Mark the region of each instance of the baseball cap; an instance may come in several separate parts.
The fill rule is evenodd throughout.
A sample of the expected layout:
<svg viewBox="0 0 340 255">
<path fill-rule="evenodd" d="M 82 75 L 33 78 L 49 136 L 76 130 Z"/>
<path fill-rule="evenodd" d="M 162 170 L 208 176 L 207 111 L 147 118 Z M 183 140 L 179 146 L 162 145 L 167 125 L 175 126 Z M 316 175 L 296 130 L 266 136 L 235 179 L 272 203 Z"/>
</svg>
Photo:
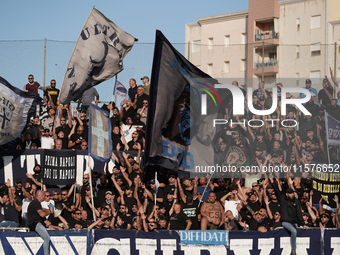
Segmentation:
<svg viewBox="0 0 340 255">
<path fill-rule="evenodd" d="M 257 211 L 254 213 L 255 215 L 258 214 L 262 215 L 262 212 L 261 211 Z"/>
<path fill-rule="evenodd" d="M 294 193 L 293 189 L 289 188 L 287 188 L 286 190 L 286 194 L 287 193 L 289 194 Z"/>
<path fill-rule="evenodd" d="M 112 195 L 112 191 L 107 191 L 106 190 L 105 195 L 108 194 Z"/>
<path fill-rule="evenodd" d="M 311 84 L 312 83 L 310 79 L 306 79 L 305 83 L 307 84 Z"/>
<path fill-rule="evenodd" d="M 151 184 L 155 184 L 155 179 L 152 179 L 152 181 L 151 179 L 149 183 Z"/>
<path fill-rule="evenodd" d="M 21 178 L 17 178 L 16 181 L 16 183 L 22 183 L 22 179 Z"/>
<path fill-rule="evenodd" d="M 145 79 L 149 79 L 149 77 L 148 76 L 144 76 L 140 79 L 142 80 Z"/>
</svg>

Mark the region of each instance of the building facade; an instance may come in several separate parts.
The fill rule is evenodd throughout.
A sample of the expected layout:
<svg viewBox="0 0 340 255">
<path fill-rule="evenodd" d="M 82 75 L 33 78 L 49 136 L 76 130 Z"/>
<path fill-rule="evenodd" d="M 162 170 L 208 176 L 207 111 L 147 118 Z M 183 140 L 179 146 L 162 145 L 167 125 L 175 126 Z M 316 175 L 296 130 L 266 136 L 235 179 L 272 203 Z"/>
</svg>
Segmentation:
<svg viewBox="0 0 340 255">
<path fill-rule="evenodd" d="M 185 55 L 189 60 L 205 72 L 218 79 L 237 79 L 240 84 L 257 87 L 257 78 L 263 79 L 272 88 L 279 80 L 288 86 L 303 85 L 306 78 L 310 78 L 317 89 L 321 89 L 321 81 L 326 76 L 330 76 L 329 67 L 335 70 L 334 75 L 340 78 L 340 12 L 340 0 L 249 0 L 249 10 L 247 11 L 214 16 L 198 19 L 198 22 L 187 24 L 185 40 L 187 44 Z"/>
</svg>

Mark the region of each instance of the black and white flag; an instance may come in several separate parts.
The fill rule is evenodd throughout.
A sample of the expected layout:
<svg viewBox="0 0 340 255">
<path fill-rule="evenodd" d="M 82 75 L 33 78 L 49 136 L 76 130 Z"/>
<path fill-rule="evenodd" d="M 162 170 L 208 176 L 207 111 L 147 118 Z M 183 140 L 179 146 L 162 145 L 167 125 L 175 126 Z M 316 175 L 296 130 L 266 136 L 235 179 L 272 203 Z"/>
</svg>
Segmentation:
<svg viewBox="0 0 340 255">
<path fill-rule="evenodd" d="M 84 91 L 104 81 L 109 79 L 124 69 L 123 64 L 123 59 L 133 46 L 136 39 L 131 35 L 124 31 L 95 8 L 93 8 L 87 20 L 77 41 L 69 62 L 63 81 L 59 97 L 61 104 L 66 104 L 81 97 Z"/>
<path fill-rule="evenodd" d="M 36 105 L 42 100 L 38 94 L 29 92 L 25 92 L 13 86 L 8 82 L 4 78 L 0 77 L 0 145 L 5 144 L 15 139 L 21 134 L 28 122 L 30 117 L 35 115 Z"/>
</svg>

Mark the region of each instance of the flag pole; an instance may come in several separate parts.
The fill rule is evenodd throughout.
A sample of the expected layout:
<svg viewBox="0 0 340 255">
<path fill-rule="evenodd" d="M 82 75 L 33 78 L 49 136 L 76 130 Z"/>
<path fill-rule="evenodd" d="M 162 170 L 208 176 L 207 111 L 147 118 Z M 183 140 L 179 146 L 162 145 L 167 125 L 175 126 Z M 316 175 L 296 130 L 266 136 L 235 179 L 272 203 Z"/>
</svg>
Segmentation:
<svg viewBox="0 0 340 255">
<path fill-rule="evenodd" d="M 117 97 L 116 92 L 117 80 L 118 76 L 116 73 L 115 78 L 115 104 L 117 101 Z"/>
<path fill-rule="evenodd" d="M 208 187 L 212 177 L 213 176 L 215 172 L 213 172 L 209 179 L 207 184 L 202 194 L 202 200 L 204 195 L 204 194 L 206 191 L 207 187 Z M 198 208 L 199 207 L 202 201 L 201 199 L 199 202 Z"/>
<path fill-rule="evenodd" d="M 156 202 L 157 196 L 157 190 L 158 192 L 156 185 L 157 185 L 156 181 L 157 183 L 157 170 L 155 173 L 155 188 L 154 201 L 154 205 L 156 205 L 156 203 L 157 201 Z"/>
<path fill-rule="evenodd" d="M 328 115 L 326 111 L 325 112 L 325 121 L 326 137 L 327 151 L 329 166 L 330 164 L 330 160 L 329 149 L 328 140 L 329 142 L 328 133 L 328 122 L 327 115 Z"/>
<path fill-rule="evenodd" d="M 88 148 L 88 165 L 90 170 L 89 177 L 90 188 L 91 200 L 92 208 L 94 208 L 93 189 L 92 191 L 92 169 L 91 169 L 89 164 L 90 160 L 90 149 L 92 148 Z M 96 221 L 96 217 L 95 212 L 96 211 L 92 210 L 93 214 L 93 218 L 95 222 Z M 90 117 L 90 119 L 92 115 L 91 114 L 92 108 L 90 104 L 89 108 L 90 106 L 90 112 L 89 110 Z"/>
</svg>

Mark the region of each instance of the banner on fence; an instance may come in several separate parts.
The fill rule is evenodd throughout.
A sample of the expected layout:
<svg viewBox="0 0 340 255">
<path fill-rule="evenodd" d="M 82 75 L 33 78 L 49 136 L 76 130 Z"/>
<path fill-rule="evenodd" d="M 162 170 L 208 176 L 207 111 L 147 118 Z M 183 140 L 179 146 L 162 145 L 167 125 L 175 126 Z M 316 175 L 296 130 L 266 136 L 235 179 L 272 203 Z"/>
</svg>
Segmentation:
<svg viewBox="0 0 340 255">
<path fill-rule="evenodd" d="M 59 160 L 58 165 L 61 159 L 63 164 L 69 165 L 66 161 L 73 159 L 65 159 L 64 155 L 74 155 L 76 159 L 75 166 L 75 178 L 66 179 L 66 172 L 59 172 L 68 168 L 67 166 L 58 168 L 58 182 L 53 177 L 53 171 L 51 172 L 52 178 L 48 178 L 49 182 L 53 182 L 53 184 L 61 185 L 72 184 L 76 181 L 81 185 L 83 180 L 82 178 L 85 171 L 89 171 L 88 167 L 99 173 L 103 171 L 105 163 L 101 161 L 88 156 L 88 151 L 76 150 L 77 151 L 69 150 L 47 150 L 37 149 L 35 150 L 25 150 L 3 151 L 1 152 L 0 161 L 0 183 L 4 183 L 6 179 L 10 179 L 11 183 L 15 183 L 17 178 L 21 178 L 25 184 L 27 178 L 26 173 L 34 174 L 33 168 L 37 164 L 42 165 L 42 175 L 45 176 L 44 169 L 52 169 L 53 162 L 45 162 L 45 155 L 58 155 L 59 159 L 53 158 L 53 160 Z M 128 151 L 128 153 L 136 157 L 138 151 Z M 109 171 L 114 166 L 115 162 L 110 162 L 109 167 Z M 71 176 L 74 172 L 67 172 L 67 175 Z M 49 177 L 50 173 L 46 173 L 46 177 Z M 116 151 L 114 151 L 116 155 L 118 155 Z"/>
</svg>

